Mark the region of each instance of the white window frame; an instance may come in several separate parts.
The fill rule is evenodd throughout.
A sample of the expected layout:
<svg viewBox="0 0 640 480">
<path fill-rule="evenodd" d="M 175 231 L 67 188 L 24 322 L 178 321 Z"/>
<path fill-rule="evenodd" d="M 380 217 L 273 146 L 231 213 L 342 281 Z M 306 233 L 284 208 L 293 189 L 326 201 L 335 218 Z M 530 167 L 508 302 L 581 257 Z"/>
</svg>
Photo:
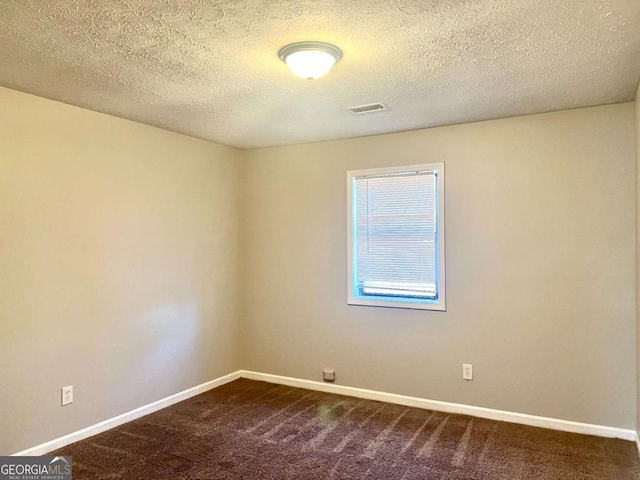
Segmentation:
<svg viewBox="0 0 640 480">
<path fill-rule="evenodd" d="M 354 170 L 347 172 L 347 237 L 348 305 L 354 305 L 425 310 L 446 311 L 445 247 L 445 225 L 444 218 L 445 214 L 444 201 L 444 163 L 436 163 Z M 381 175 L 398 173 L 413 172 L 419 171 L 435 171 L 437 175 L 437 233 L 438 257 L 438 300 L 419 302 L 414 301 L 410 302 L 362 299 L 354 296 L 353 264 L 355 254 L 354 250 L 353 213 L 353 194 L 354 180 L 358 177 L 373 175 Z"/>
</svg>

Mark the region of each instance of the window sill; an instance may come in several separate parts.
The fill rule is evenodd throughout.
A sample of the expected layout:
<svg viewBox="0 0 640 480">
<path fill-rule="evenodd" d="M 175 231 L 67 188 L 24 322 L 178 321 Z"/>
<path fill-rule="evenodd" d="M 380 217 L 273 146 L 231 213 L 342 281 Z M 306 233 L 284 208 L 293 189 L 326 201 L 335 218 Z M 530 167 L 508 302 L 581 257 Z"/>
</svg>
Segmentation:
<svg viewBox="0 0 640 480">
<path fill-rule="evenodd" d="M 404 309 L 421 310 L 442 311 L 446 311 L 446 306 L 443 301 L 435 302 L 422 302 L 400 301 L 379 300 L 375 300 L 360 298 L 354 298 L 352 297 L 348 299 L 348 305 L 355 306 L 368 306 L 372 307 L 395 308 Z"/>
</svg>

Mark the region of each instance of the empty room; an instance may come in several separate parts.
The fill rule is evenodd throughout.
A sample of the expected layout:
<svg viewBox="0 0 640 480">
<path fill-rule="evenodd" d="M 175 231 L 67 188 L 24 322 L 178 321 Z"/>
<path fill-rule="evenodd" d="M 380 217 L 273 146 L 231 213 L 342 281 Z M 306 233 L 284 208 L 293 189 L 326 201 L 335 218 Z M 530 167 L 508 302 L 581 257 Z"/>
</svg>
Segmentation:
<svg viewBox="0 0 640 480">
<path fill-rule="evenodd" d="M 1 0 L 0 5 L 0 480 L 630 480 L 640 478 L 640 315 L 640 222 L 640 2 L 636 0 L 400 0 L 396 1 L 290 0 Z"/>
</svg>

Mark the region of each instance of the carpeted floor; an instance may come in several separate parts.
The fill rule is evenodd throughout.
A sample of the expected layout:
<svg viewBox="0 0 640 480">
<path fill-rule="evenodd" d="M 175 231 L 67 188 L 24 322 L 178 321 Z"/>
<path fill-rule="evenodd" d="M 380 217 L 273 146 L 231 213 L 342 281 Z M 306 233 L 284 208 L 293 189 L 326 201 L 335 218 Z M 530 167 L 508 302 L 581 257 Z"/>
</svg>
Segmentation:
<svg viewBox="0 0 640 480">
<path fill-rule="evenodd" d="M 142 479 L 146 480 L 215 479 L 266 480 L 270 479 L 465 480 L 568 479 L 583 480 L 627 480 L 638 478 L 638 462 L 634 443 L 566 433 L 345 397 L 242 379 L 52 453 L 73 456 L 74 479 Z"/>
</svg>

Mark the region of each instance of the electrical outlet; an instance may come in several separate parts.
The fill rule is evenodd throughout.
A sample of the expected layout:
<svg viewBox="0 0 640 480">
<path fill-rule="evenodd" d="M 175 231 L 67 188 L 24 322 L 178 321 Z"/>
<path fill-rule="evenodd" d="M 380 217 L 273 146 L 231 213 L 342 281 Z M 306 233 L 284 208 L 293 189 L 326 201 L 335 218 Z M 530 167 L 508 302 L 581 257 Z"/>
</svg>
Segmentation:
<svg viewBox="0 0 640 480">
<path fill-rule="evenodd" d="M 470 364 L 463 364 L 463 379 L 468 381 L 472 381 L 473 379 L 473 366 Z"/>
<path fill-rule="evenodd" d="M 62 406 L 69 405 L 69 404 L 73 403 L 73 386 L 71 385 L 62 388 Z"/>
</svg>

